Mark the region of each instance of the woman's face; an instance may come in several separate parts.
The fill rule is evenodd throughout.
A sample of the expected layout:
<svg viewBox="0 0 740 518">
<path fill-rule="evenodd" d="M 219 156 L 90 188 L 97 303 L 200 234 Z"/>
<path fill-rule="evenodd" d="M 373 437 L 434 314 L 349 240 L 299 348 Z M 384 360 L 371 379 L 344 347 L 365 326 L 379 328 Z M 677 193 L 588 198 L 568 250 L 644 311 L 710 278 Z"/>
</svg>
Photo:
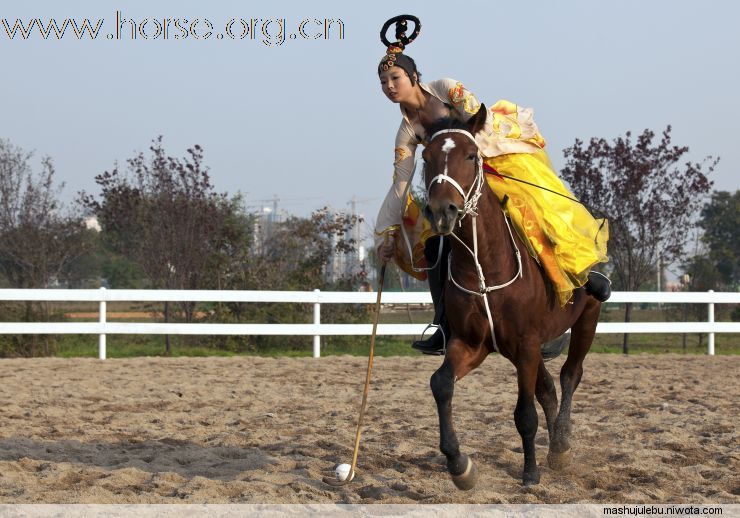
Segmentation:
<svg viewBox="0 0 740 518">
<path fill-rule="evenodd" d="M 414 89 L 408 76 L 404 70 L 398 66 L 393 66 L 379 74 L 382 91 L 392 102 L 397 103 L 407 101 L 412 98 Z"/>
</svg>

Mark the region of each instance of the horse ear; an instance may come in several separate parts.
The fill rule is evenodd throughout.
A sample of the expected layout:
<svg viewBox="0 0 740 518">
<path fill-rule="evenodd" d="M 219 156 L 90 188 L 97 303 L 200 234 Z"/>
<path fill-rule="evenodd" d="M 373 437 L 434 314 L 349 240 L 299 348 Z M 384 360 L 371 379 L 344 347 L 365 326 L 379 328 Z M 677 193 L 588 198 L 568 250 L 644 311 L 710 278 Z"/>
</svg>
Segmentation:
<svg viewBox="0 0 740 518">
<path fill-rule="evenodd" d="M 486 120 L 487 114 L 487 110 L 485 105 L 481 102 L 478 112 L 469 119 L 467 123 L 468 127 L 468 131 L 475 136 L 478 132 L 484 128 Z"/>
</svg>

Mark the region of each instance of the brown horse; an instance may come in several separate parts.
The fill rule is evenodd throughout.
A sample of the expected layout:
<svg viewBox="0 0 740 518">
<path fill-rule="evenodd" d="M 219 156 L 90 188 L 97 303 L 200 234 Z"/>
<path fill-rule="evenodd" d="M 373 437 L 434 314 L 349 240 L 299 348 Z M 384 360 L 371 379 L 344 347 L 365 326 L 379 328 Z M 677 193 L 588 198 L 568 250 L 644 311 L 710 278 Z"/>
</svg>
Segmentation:
<svg viewBox="0 0 740 518">
<path fill-rule="evenodd" d="M 524 486 L 539 483 L 539 472 L 535 455 L 535 436 L 539 422 L 533 398 L 538 400 L 544 410 L 549 436 L 548 464 L 554 469 L 561 469 L 570 463 L 571 401 L 582 375 L 582 363 L 593 341 L 601 303 L 580 288 L 574 291 L 572 302 L 561 308 L 543 271 L 529 254 L 518 236 L 513 233 L 499 201 L 486 183 L 481 156 L 473 136 L 483 127 L 486 115 L 485 106 L 481 106 L 479 112 L 466 123 L 444 120 L 435 124 L 429 144 L 424 151 L 425 179 L 429 199 L 425 214 L 438 234 L 448 236 L 451 243 L 449 275 L 445 291 L 445 306 L 451 332 L 443 364 L 431 377 L 431 388 L 437 404 L 440 424 L 440 448 L 447 459 L 447 467 L 456 486 L 461 489 L 472 489 L 478 476 L 475 465 L 460 449 L 452 422 L 452 400 L 455 383 L 481 364 L 488 354 L 497 350 L 517 368 L 518 398 L 514 413 L 515 425 L 522 438 L 524 457 L 523 482 Z M 569 327 L 572 331 L 567 359 L 560 372 L 561 398 L 559 411 L 555 384 L 544 363 L 541 345 L 564 333 Z"/>
</svg>

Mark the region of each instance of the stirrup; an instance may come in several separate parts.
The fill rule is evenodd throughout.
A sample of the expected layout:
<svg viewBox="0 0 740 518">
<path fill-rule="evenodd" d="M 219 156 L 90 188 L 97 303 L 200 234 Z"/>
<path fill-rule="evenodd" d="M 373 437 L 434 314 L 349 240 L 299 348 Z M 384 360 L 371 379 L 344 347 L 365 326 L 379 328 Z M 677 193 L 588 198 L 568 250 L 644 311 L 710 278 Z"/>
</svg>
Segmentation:
<svg viewBox="0 0 740 518">
<path fill-rule="evenodd" d="M 426 326 L 419 340 L 412 342 L 412 348 L 413 348 L 427 355 L 440 355 L 444 356 L 446 353 L 446 334 L 441 324 L 435 324 L 432 322 Z M 417 345 L 425 341 L 424 337 L 429 329 L 430 328 L 435 328 L 435 334 L 438 329 L 442 333 L 443 341 L 442 348 L 427 348 L 423 345 Z M 430 338 L 426 340 L 431 340 L 431 336 Z"/>
</svg>

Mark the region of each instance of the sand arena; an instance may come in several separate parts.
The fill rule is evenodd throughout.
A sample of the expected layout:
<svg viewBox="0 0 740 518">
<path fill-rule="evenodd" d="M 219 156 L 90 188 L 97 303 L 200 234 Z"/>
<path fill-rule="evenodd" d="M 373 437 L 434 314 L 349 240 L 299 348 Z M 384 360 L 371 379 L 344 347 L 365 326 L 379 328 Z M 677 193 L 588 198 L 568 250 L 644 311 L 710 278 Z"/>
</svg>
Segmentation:
<svg viewBox="0 0 740 518">
<path fill-rule="evenodd" d="M 605 502 L 740 503 L 738 435 L 740 358 L 731 356 L 620 355 L 592 354 L 586 358 L 584 376 L 573 403 L 573 465 L 559 473 L 546 467 L 547 435 L 540 406 L 537 451 L 542 477 L 539 486 L 521 487 L 522 447 L 512 418 L 517 393 L 514 369 L 505 359 L 492 356 L 458 384 L 453 404 L 455 423 L 463 449 L 477 462 L 481 478 L 473 492 L 458 492 L 448 477 L 438 445 L 437 413 L 427 381 L 441 359 L 424 357 L 376 358 L 356 481 L 343 488 L 332 488 L 320 481 L 337 463 L 350 461 L 367 359 L 346 356 L 315 359 L 239 357 L 227 358 L 48 359 L 0 360 L 2 404 L 0 408 L 0 503 L 528 503 Z M 552 374 L 558 373 L 563 357 L 547 364 Z"/>
</svg>

